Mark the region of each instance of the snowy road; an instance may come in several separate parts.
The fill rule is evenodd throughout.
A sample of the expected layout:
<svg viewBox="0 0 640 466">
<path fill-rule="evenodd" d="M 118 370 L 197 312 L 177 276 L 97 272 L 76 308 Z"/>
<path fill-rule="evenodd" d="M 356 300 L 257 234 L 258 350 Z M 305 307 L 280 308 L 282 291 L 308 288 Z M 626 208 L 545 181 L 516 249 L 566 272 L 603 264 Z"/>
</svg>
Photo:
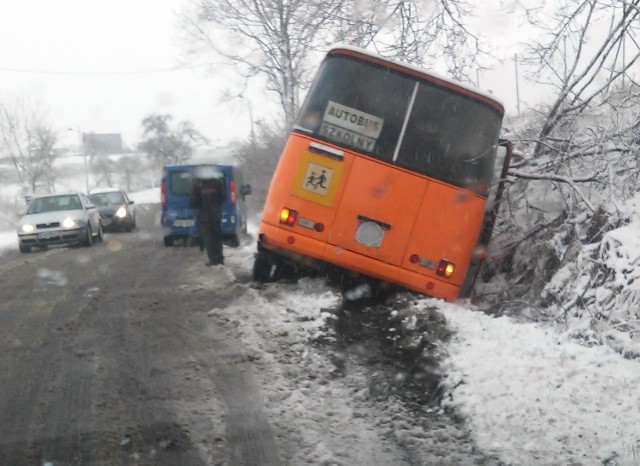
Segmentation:
<svg viewBox="0 0 640 466">
<path fill-rule="evenodd" d="M 0 464 L 60 464 L 280 464 L 275 440 L 259 401 L 259 392 L 252 371 L 244 365 L 244 350 L 233 333 L 211 330 L 207 313 L 214 306 L 232 302 L 237 296 L 196 287 L 185 288 L 189 262 L 195 258 L 195 251 L 179 248 L 165 249 L 153 233 L 156 213 L 150 213 L 136 234 L 107 235 L 104 243 L 88 248 L 64 248 L 24 255 L 8 254 L 0 267 L 0 340 L 2 347 L 0 354 Z"/>
<path fill-rule="evenodd" d="M 91 248 L 60 248 L 24 255 L 7 251 L 0 266 L 0 414 L 0 464 L 172 464 L 379 464 L 496 463 L 478 452 L 464 426 L 440 412 L 434 403 L 407 403 L 398 391 L 400 374 L 371 343 L 355 341 L 329 324 L 342 321 L 348 312 L 339 309 L 339 297 L 320 280 L 304 280 L 297 285 L 274 284 L 258 289 L 250 281 L 253 244 L 237 250 L 227 249 L 226 266 L 207 268 L 198 248 L 162 247 L 155 208 L 143 208 L 138 230 L 131 234 L 111 234 Z"/>
<path fill-rule="evenodd" d="M 458 306 L 403 293 L 383 304 L 347 304 L 319 278 L 257 286 L 249 280 L 255 246 L 249 242 L 237 249 L 225 248 L 225 266 L 208 268 L 198 248 L 162 246 L 156 206 L 141 206 L 140 228 L 132 234 L 112 234 L 91 248 L 63 248 L 23 255 L 14 250 L 4 253 L 0 267 L 0 447 L 0 465 L 66 464 L 366 465 L 533 464 L 640 465 L 640 374 L 637 361 L 627 361 L 608 347 L 585 348 L 570 341 L 567 332 L 547 324 L 519 323 L 505 317 L 497 319 Z"/>
</svg>

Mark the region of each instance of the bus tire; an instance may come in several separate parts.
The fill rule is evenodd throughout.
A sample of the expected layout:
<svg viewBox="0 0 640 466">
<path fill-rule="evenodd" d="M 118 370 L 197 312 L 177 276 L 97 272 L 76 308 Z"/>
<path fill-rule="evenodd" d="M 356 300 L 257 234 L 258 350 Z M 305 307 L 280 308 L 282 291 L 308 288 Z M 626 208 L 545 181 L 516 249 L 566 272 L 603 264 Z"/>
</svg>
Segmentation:
<svg viewBox="0 0 640 466">
<path fill-rule="evenodd" d="M 273 275 L 273 281 L 277 281 L 284 280 L 293 283 L 297 283 L 298 279 L 298 272 L 295 266 L 288 263 L 281 259 L 276 261 L 275 268 Z"/>
<path fill-rule="evenodd" d="M 168 236 L 164 237 L 164 245 L 167 247 L 173 246 L 173 243 L 174 241 L 172 236 Z"/>
<path fill-rule="evenodd" d="M 263 250 L 259 250 L 255 256 L 253 270 L 253 280 L 259 283 L 268 283 L 271 279 L 272 270 L 274 266 L 272 258 L 270 253 Z"/>
</svg>

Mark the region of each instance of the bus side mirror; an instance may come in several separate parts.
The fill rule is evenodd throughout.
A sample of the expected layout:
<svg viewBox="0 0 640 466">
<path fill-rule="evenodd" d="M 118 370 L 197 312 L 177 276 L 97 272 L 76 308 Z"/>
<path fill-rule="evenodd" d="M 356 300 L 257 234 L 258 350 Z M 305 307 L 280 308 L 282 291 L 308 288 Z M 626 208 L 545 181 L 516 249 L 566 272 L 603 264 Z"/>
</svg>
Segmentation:
<svg viewBox="0 0 640 466">
<path fill-rule="evenodd" d="M 253 194 L 252 193 L 251 185 L 247 184 L 243 186 L 242 191 L 242 195 L 244 196 L 249 195 Z"/>
</svg>

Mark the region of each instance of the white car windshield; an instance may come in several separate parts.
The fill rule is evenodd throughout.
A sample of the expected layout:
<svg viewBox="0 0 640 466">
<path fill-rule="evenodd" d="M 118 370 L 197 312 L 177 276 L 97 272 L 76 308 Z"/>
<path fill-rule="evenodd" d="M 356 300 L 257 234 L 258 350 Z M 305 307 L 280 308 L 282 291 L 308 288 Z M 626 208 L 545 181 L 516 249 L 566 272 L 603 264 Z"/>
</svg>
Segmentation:
<svg viewBox="0 0 640 466">
<path fill-rule="evenodd" d="M 60 196 L 53 196 L 34 199 L 31 203 L 26 213 L 29 214 L 34 214 L 46 212 L 73 210 L 82 210 L 82 205 L 78 196 L 76 195 L 62 195 Z"/>
</svg>

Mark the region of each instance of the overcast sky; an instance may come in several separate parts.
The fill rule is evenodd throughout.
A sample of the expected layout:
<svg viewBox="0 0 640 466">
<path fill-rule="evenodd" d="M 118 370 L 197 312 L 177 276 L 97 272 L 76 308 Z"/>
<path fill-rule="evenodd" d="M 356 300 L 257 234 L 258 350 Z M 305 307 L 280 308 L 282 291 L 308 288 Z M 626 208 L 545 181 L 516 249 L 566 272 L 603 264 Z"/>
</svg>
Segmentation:
<svg viewBox="0 0 640 466">
<path fill-rule="evenodd" d="M 184 55 L 179 46 L 176 14 L 188 0 L 0 0 L 0 100 L 20 96 L 39 100 L 50 109 L 55 126 L 63 143 L 77 141 L 77 133 L 69 132 L 67 128 L 79 129 L 84 132 L 109 132 L 122 133 L 126 144 L 133 145 L 140 137 L 140 122 L 145 115 L 153 112 L 172 113 L 179 120 L 190 120 L 216 145 L 249 135 L 250 120 L 247 101 L 239 100 L 231 104 L 219 105 L 219 94 L 228 84 L 229 74 L 207 75 L 205 67 L 184 68 L 179 71 L 168 71 L 183 62 Z M 512 62 L 506 62 L 498 74 L 481 73 L 481 88 L 490 89 L 506 104 L 508 110 L 515 110 L 515 82 Z M 506 32 L 518 29 L 517 23 L 500 21 L 500 54 L 511 53 L 505 44 Z M 496 11 L 484 11 L 480 16 L 490 30 L 497 27 Z M 259 93 L 253 89 L 253 115 L 261 117 L 263 108 Z M 499 13 L 507 16 L 510 11 L 503 9 Z"/>
<path fill-rule="evenodd" d="M 248 104 L 240 100 L 233 105 L 218 106 L 217 98 L 223 86 L 220 79 L 207 76 L 205 67 L 172 71 L 159 71 L 174 68 L 181 62 L 182 54 L 178 42 L 175 12 L 184 4 L 185 0 L 0 0 L 0 99 L 12 98 L 17 95 L 40 100 L 51 111 L 55 127 L 65 132 L 67 128 L 79 128 L 85 132 L 121 132 L 127 144 L 133 144 L 140 136 L 140 123 L 143 117 L 152 112 L 173 113 L 177 120 L 189 119 L 215 143 L 248 134 L 249 120 Z M 72 131 L 60 138 L 78 138 Z"/>
</svg>

